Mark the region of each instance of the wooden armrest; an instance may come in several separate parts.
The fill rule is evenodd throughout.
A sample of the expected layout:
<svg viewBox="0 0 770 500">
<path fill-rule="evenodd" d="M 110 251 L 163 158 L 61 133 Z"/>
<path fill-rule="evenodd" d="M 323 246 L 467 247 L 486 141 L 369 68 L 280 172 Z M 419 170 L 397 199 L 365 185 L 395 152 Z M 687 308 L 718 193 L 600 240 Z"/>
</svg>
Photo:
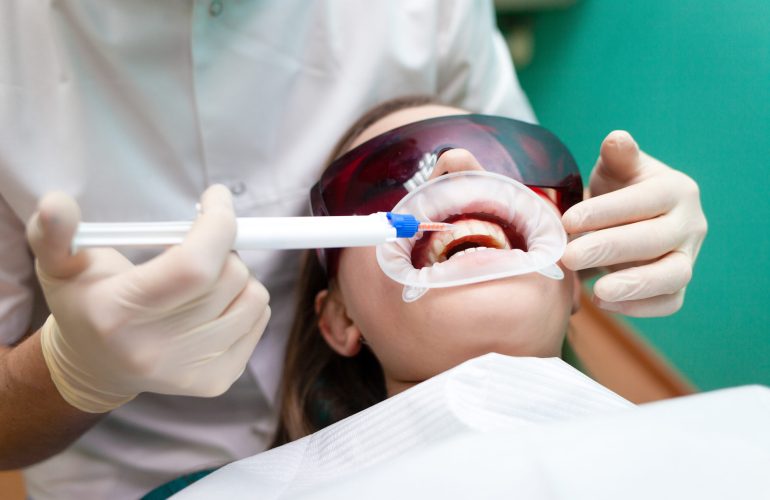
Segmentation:
<svg viewBox="0 0 770 500">
<path fill-rule="evenodd" d="M 567 338 L 574 352 L 585 371 L 598 382 L 636 404 L 692 394 L 697 392 L 696 388 L 661 355 L 656 351 L 634 330 L 615 316 L 600 309 L 590 301 L 587 291 L 583 290 L 581 297 L 581 308 L 572 318 Z"/>
</svg>

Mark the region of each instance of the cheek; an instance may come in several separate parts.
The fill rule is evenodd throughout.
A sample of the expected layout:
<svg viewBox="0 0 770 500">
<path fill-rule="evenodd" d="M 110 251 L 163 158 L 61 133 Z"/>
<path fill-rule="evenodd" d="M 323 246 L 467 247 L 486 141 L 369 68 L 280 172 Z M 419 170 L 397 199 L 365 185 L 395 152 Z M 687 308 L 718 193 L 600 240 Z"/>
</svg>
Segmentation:
<svg viewBox="0 0 770 500">
<path fill-rule="evenodd" d="M 374 248 L 346 249 L 341 255 L 339 271 L 339 285 L 343 295 L 348 315 L 358 328 L 388 376 L 401 380 L 422 380 L 436 374 L 432 373 L 423 377 L 421 371 L 414 368 L 423 365 L 425 360 L 433 358 L 431 340 L 434 330 L 430 317 L 430 309 L 420 300 L 406 304 L 402 299 L 403 286 L 387 277 L 378 266 Z"/>
<path fill-rule="evenodd" d="M 352 248 L 343 251 L 340 259 L 339 276 L 339 282 L 348 312 L 348 315 L 359 328 L 367 341 L 376 339 L 391 331 L 404 326 L 398 319 L 402 317 L 401 311 L 405 305 L 401 299 L 402 286 L 389 278 L 382 272 L 377 263 L 374 248 Z"/>
</svg>

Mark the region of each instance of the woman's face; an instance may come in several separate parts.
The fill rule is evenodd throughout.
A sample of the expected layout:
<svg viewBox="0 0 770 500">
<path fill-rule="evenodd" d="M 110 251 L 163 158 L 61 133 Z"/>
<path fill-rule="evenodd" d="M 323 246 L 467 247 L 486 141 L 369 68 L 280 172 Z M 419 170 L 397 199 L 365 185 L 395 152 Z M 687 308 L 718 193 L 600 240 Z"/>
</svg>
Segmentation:
<svg viewBox="0 0 770 500">
<path fill-rule="evenodd" d="M 554 280 L 535 273 L 456 287 L 432 289 L 417 301 L 406 303 L 402 300 L 403 286 L 387 277 L 378 266 L 374 248 L 348 248 L 341 253 L 336 285 L 328 296 L 323 291 L 317 304 L 320 310 L 330 297 L 338 304 L 321 315 L 320 327 L 330 346 L 344 355 L 356 355 L 362 338 L 381 363 L 390 395 L 444 371 L 466 360 L 491 352 L 517 356 L 551 357 L 559 355 L 575 299 L 576 285 L 573 273 L 565 269 L 565 280 Z M 464 113 L 459 109 L 429 105 L 399 111 L 385 117 L 364 131 L 351 147 L 396 127 L 428 118 Z M 432 178 L 447 172 L 484 169 L 467 150 L 450 150 L 439 157 Z"/>
</svg>

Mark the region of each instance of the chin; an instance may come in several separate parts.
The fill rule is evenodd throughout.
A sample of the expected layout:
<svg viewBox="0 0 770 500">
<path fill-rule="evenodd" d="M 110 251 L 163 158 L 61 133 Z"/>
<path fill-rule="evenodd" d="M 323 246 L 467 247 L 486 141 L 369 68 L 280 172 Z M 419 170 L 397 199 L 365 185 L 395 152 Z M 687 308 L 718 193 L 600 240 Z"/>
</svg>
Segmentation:
<svg viewBox="0 0 770 500">
<path fill-rule="evenodd" d="M 439 324 L 432 323 L 431 327 L 466 347 L 466 353 L 473 353 L 467 359 L 491 352 L 514 356 L 554 357 L 559 355 L 569 320 L 570 305 L 566 299 L 567 295 L 554 290 L 544 290 L 540 287 L 521 286 L 522 281 L 529 282 L 533 278 L 515 277 L 506 279 L 445 289 L 433 289 L 420 300 L 430 304 L 430 318 L 436 318 Z M 551 279 L 538 276 L 534 281 Z"/>
<path fill-rule="evenodd" d="M 560 355 L 562 343 L 566 332 L 545 332 L 541 329 L 517 329 L 504 332 L 490 332 L 476 339 L 476 347 L 472 350 L 476 353 L 473 357 L 493 352 L 509 356 L 524 357 L 552 357 Z"/>
</svg>

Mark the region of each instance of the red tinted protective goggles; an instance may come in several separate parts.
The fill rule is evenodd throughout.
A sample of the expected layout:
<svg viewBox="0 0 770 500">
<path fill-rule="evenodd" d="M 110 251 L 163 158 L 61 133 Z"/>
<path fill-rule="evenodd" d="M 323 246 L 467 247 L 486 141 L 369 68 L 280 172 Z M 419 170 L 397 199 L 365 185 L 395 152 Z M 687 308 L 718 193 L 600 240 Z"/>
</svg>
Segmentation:
<svg viewBox="0 0 770 500">
<path fill-rule="evenodd" d="M 504 117 L 472 114 L 433 118 L 401 126 L 371 139 L 344 154 L 328 166 L 311 190 L 310 197 L 312 213 L 316 216 L 361 215 L 390 210 L 412 189 L 426 180 L 439 156 L 445 151 L 462 147 L 472 153 L 485 170 L 510 177 L 531 188 L 549 188 L 556 191 L 556 204 L 562 213 L 581 200 L 583 195 L 582 179 L 574 159 L 564 144 L 550 132 L 539 126 Z M 330 277 L 336 274 L 340 249 L 327 249 L 318 251 L 319 260 L 327 266 L 327 272 Z"/>
</svg>

